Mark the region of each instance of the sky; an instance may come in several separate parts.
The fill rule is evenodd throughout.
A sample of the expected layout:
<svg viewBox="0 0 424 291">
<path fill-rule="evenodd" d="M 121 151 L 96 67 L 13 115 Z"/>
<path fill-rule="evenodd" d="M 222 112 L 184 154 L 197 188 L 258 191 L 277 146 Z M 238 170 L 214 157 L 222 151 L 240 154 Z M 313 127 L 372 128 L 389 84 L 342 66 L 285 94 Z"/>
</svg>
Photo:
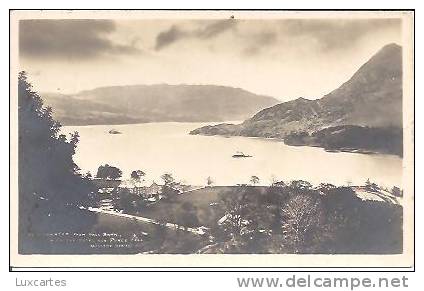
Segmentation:
<svg viewBox="0 0 424 291">
<path fill-rule="evenodd" d="M 335 89 L 350 78 L 357 69 L 386 44 L 393 43 L 401 44 L 401 20 L 392 18 L 360 19 L 212 19 L 208 20 L 190 19 L 95 20 L 79 19 L 20 20 L 19 41 L 20 70 L 27 71 L 35 89 L 41 92 L 52 92 L 69 94 L 104 86 L 140 84 L 209 84 L 239 87 L 257 94 L 269 95 L 284 101 L 302 97 L 312 99 L 319 98 Z"/>
</svg>

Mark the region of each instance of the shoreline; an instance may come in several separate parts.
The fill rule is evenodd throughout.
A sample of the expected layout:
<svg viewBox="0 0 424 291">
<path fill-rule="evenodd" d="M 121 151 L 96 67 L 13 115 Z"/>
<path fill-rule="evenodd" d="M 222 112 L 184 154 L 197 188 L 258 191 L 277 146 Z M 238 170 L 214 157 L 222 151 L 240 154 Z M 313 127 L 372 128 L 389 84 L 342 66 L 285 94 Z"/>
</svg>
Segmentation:
<svg viewBox="0 0 424 291">
<path fill-rule="evenodd" d="M 321 145 L 317 144 L 295 143 L 288 143 L 283 139 L 285 138 L 269 137 L 254 136 L 236 135 L 225 135 L 213 134 L 197 133 L 191 134 L 190 135 L 204 136 L 209 137 L 221 137 L 225 138 L 240 137 L 254 139 L 259 139 L 263 140 L 281 142 L 288 146 L 293 147 L 306 147 L 319 148 L 329 153 L 351 153 L 355 154 L 376 155 L 381 155 L 394 156 L 398 157 L 402 159 L 404 157 L 398 154 L 380 151 L 371 150 L 363 148 L 339 147 L 341 148 L 327 148 Z"/>
</svg>

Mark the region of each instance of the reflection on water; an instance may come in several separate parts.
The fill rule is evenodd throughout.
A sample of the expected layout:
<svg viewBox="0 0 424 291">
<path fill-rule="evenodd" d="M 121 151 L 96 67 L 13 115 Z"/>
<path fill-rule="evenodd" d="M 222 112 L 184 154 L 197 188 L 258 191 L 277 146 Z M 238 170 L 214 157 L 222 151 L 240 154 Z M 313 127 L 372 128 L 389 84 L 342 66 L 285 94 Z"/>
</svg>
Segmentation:
<svg viewBox="0 0 424 291">
<path fill-rule="evenodd" d="M 64 133 L 77 131 L 81 134 L 75 157 L 75 161 L 83 172 L 90 171 L 94 176 L 99 165 L 107 163 L 119 167 L 123 172 L 124 178 L 128 178 L 132 170 L 140 169 L 146 172 L 146 185 L 154 180 L 160 182 L 160 176 L 166 172 L 172 173 L 177 179 L 192 185 L 204 185 L 208 176 L 218 185 L 232 185 L 240 183 L 248 183 L 252 175 L 258 176 L 261 184 L 269 184 L 273 179 L 282 180 L 305 179 L 315 184 L 326 182 L 341 185 L 349 183 L 356 184 L 364 184 L 365 180 L 369 179 L 385 186 L 401 185 L 402 171 L 402 159 L 396 156 L 386 155 L 372 155 L 348 153 L 329 153 L 320 148 L 287 146 L 282 141 L 257 138 L 205 136 L 189 135 L 189 131 L 204 125 L 204 123 L 178 123 L 169 122 L 126 125 L 63 126 Z M 237 151 L 253 156 L 248 158 L 232 158 Z M 123 134 L 109 134 L 110 129 L 115 129 Z"/>
</svg>

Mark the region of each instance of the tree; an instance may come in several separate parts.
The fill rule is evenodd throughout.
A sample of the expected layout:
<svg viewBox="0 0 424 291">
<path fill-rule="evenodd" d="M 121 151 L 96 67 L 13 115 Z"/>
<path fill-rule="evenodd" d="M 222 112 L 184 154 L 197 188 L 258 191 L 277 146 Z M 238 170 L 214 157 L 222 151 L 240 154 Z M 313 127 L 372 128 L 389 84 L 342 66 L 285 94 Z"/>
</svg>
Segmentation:
<svg viewBox="0 0 424 291">
<path fill-rule="evenodd" d="M 371 184 L 369 177 L 365 182 L 365 186 L 367 190 L 371 190 L 371 186 L 372 182 Z"/>
<path fill-rule="evenodd" d="M 225 214 L 222 223 L 224 230 L 231 238 L 233 240 L 239 241 L 240 244 L 243 244 L 244 239 L 242 237 L 252 231 L 251 227 L 255 217 L 253 210 L 252 205 L 249 201 L 248 196 L 244 193 L 240 195 L 231 195 L 222 197 L 221 205 L 223 204 L 225 210 Z"/>
<path fill-rule="evenodd" d="M 97 178 L 106 179 L 110 179 L 115 180 L 121 177 L 122 176 L 122 172 L 119 168 L 106 164 L 104 165 L 99 166 L 96 176 Z"/>
<path fill-rule="evenodd" d="M 223 215 L 218 221 L 217 226 L 211 228 L 210 233 L 214 242 L 225 245 L 225 252 L 236 253 L 258 253 L 267 252 L 268 242 L 272 221 L 274 218 L 274 214 L 266 204 L 261 201 L 262 195 L 258 195 L 257 189 L 250 187 L 240 186 L 236 192 L 229 195 L 223 193 L 219 195 L 219 203 L 224 211 Z"/>
<path fill-rule="evenodd" d="M 131 179 L 133 179 L 133 180 L 138 182 L 141 181 L 141 177 L 143 177 L 147 174 L 141 170 L 136 170 L 132 171 L 131 175 Z"/>
<path fill-rule="evenodd" d="M 88 227 L 91 222 L 89 218 L 81 219 L 82 215 L 75 215 L 72 221 L 65 217 L 76 211 L 76 206 L 88 202 L 90 193 L 94 190 L 93 184 L 79 173 L 79 169 L 72 159 L 80 136 L 75 131 L 68 140 L 64 134 L 60 134 L 61 124 L 52 118 L 52 109 L 44 106 L 42 99 L 38 93 L 33 90 L 32 86 L 28 80 L 26 72 L 20 72 L 18 78 L 18 130 L 19 142 L 18 146 L 19 152 L 19 228 L 20 236 L 19 247 L 22 248 L 23 239 L 29 233 L 48 231 L 66 226 L 71 231 L 71 222 L 76 227 Z"/>
<path fill-rule="evenodd" d="M 136 208 L 136 202 L 137 196 L 131 193 L 130 192 L 128 189 L 122 189 L 119 193 L 119 202 L 117 206 L 126 213 L 130 213 L 134 211 Z"/>
<path fill-rule="evenodd" d="M 376 183 L 370 182 L 370 179 L 368 178 L 365 183 L 365 187 L 367 191 L 376 192 L 380 190 L 380 188 Z"/>
<path fill-rule="evenodd" d="M 208 176 L 207 179 L 207 186 L 212 186 L 212 185 L 214 182 L 210 176 Z"/>
<path fill-rule="evenodd" d="M 328 183 L 320 183 L 319 187 L 318 185 L 318 190 L 321 191 L 322 194 L 326 195 L 331 192 L 335 189 L 336 189 L 336 186 L 332 184 Z"/>
<path fill-rule="evenodd" d="M 164 183 L 164 185 L 162 187 L 162 194 L 163 198 L 168 199 L 173 199 L 180 193 L 177 189 L 177 188 L 180 184 L 181 183 L 177 183 L 171 173 L 166 173 L 161 176 L 161 177 Z"/>
<path fill-rule="evenodd" d="M 403 192 L 399 187 L 395 186 L 391 189 L 391 192 L 394 196 L 399 197 L 403 197 Z"/>
<path fill-rule="evenodd" d="M 306 181 L 302 180 L 295 180 L 290 182 L 290 187 L 298 191 L 310 190 L 312 188 L 312 184 Z"/>
<path fill-rule="evenodd" d="M 173 185 L 171 184 L 175 183 L 175 179 L 173 178 L 172 174 L 168 173 L 166 173 L 161 176 L 161 177 L 164 182 L 165 185 Z"/>
<path fill-rule="evenodd" d="M 287 186 L 285 182 L 283 181 L 281 181 L 273 180 L 271 186 L 272 187 L 285 187 Z"/>
<path fill-rule="evenodd" d="M 288 202 L 283 205 L 281 210 L 282 214 L 282 228 L 285 239 L 285 244 L 291 248 L 294 253 L 305 253 L 307 244 L 314 241 L 315 237 L 319 235 L 319 230 L 323 223 L 324 219 L 324 210 L 321 201 L 317 195 L 301 194 L 296 194 L 290 198 Z"/>
<path fill-rule="evenodd" d="M 255 185 L 259 183 L 260 181 L 259 177 L 258 177 L 254 175 L 252 176 L 251 176 L 250 180 L 251 184 Z"/>
<path fill-rule="evenodd" d="M 219 213 L 216 226 L 212 225 L 208 232 L 212 244 L 205 250 L 209 253 L 314 253 L 318 254 L 377 253 L 385 254 L 392 253 L 400 253 L 402 249 L 402 207 L 396 204 L 379 201 L 362 200 L 351 187 L 339 187 L 329 184 L 322 184 L 317 188 L 312 188 L 310 184 L 305 181 L 298 181 L 288 186 L 272 186 L 264 193 L 259 187 L 238 187 L 232 192 L 218 194 L 220 208 L 223 212 Z"/>
</svg>

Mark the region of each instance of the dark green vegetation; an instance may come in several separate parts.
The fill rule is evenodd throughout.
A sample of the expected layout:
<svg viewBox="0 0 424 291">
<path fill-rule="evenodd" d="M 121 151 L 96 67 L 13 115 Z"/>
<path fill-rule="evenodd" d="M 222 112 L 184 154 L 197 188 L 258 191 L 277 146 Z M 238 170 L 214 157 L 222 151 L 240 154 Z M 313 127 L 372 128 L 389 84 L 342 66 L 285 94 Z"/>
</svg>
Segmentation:
<svg viewBox="0 0 424 291">
<path fill-rule="evenodd" d="M 108 244 L 113 246 L 108 248 L 100 247 L 97 252 L 102 253 L 106 252 L 113 253 L 150 253 L 187 254 L 191 253 L 205 245 L 205 238 L 182 230 L 170 229 L 162 225 L 144 223 L 130 218 L 123 218 L 114 216 L 107 214 L 99 214 L 97 224 L 92 228 L 97 233 L 108 233 L 112 235 L 116 235 L 121 237 L 126 241 L 126 245 L 121 245 L 115 241 L 109 240 Z"/>
<path fill-rule="evenodd" d="M 197 227 L 204 226 L 208 228 L 203 242 L 205 246 L 197 252 L 204 253 L 340 253 L 346 254 L 355 253 L 381 254 L 402 252 L 402 206 L 386 202 L 361 200 L 350 187 L 338 187 L 328 184 L 323 184 L 315 188 L 306 181 L 294 181 L 287 185 L 281 182 L 268 187 L 256 186 L 208 187 L 183 194 L 172 200 L 162 200 L 157 203 L 134 209 L 132 213 L 159 221 L 170 222 L 189 227 Z M 378 191 L 378 186 L 372 184 L 373 188 L 368 187 L 368 191 Z"/>
<path fill-rule="evenodd" d="M 200 122 L 234 120 L 244 120 L 259 110 L 279 103 L 276 99 L 266 96 L 257 95 L 241 89 L 223 86 L 203 85 L 171 85 L 162 84 L 158 85 L 142 85 L 103 87 L 81 92 L 75 95 L 51 94 L 43 94 L 44 101 L 55 109 L 54 117 L 65 125 L 110 124 L 124 124 L 148 122 L 162 122 L 166 121 L 187 122 Z"/>
<path fill-rule="evenodd" d="M 118 188 L 121 172 L 118 168 L 108 165 L 100 166 L 97 174 L 101 179 L 92 179 L 91 174 L 82 175 L 73 158 L 78 140 L 78 133 L 72 134 L 69 139 L 60 134 L 60 124 L 52 118 L 52 111 L 50 107 L 44 107 L 41 97 L 33 91 L 25 72 L 20 72 L 19 77 L 18 113 L 19 123 L 19 206 L 18 246 L 20 254 L 102 254 L 106 253 L 125 254 L 145 252 L 174 253 L 189 253 L 203 246 L 198 236 L 179 230 L 172 230 L 159 225 L 142 223 L 125 218 L 90 212 L 85 208 L 98 205 L 100 197 L 96 194 L 99 188 Z M 136 169 L 133 179 L 140 179 L 144 173 Z M 172 185 L 172 176 L 168 175 L 168 182 Z"/>
<path fill-rule="evenodd" d="M 286 139 L 288 135 L 301 135 L 305 132 L 309 135 L 328 135 L 320 140 L 314 139 L 313 143 L 318 146 L 326 146 L 327 142 L 331 142 L 327 131 L 321 132 L 324 128 L 330 128 L 333 133 L 338 126 L 346 126 L 345 130 L 348 134 L 337 134 L 339 149 L 346 148 L 357 148 L 356 142 L 349 137 L 358 134 L 360 149 L 374 150 L 397 154 L 401 151 L 402 135 L 402 48 L 394 43 L 384 47 L 358 70 L 350 79 L 335 90 L 319 99 L 313 100 L 302 98 L 286 102 L 261 110 L 252 117 L 240 124 L 222 124 L 214 126 L 207 126 L 193 130 L 191 134 L 238 136 L 245 136 Z M 374 136 L 378 138 L 375 145 L 372 143 Z M 380 142 L 387 141 L 387 145 Z M 293 141 L 293 137 L 288 139 Z"/>
<path fill-rule="evenodd" d="M 302 145 L 322 147 L 330 151 L 352 151 L 365 152 L 369 151 L 374 152 L 390 154 L 403 155 L 402 129 L 394 127 L 375 128 L 347 125 L 345 126 L 336 126 L 317 131 L 310 134 L 307 132 L 296 132 L 289 134 L 284 138 L 284 142 L 289 145 Z"/>
<path fill-rule="evenodd" d="M 19 138 L 19 252 L 23 253 L 33 251 L 35 247 L 29 237 L 38 233 L 52 232 L 66 229 L 66 231 L 83 231 L 91 227 L 95 220 L 92 215 L 83 215 L 76 206 L 93 203 L 90 194 L 96 190 L 90 180 L 79 174 L 79 170 L 72 159 L 79 138 L 78 133 L 72 134 L 68 139 L 59 133 L 61 125 L 52 118 L 52 111 L 50 107 L 43 107 L 42 99 L 32 88 L 27 79 L 25 72 L 20 72 L 19 77 L 18 100 Z M 69 216 L 73 217 L 70 221 Z"/>
<path fill-rule="evenodd" d="M 102 213 L 96 214 L 81 210 L 73 213 L 67 212 L 61 217 L 65 217 L 70 221 L 75 220 L 75 215 L 79 215 L 96 222 L 89 227 L 77 230 L 70 227 L 50 231 L 30 233 L 26 238 L 26 244 L 29 246 L 21 253 L 28 254 L 125 254 L 148 253 L 156 253 L 183 254 L 190 253 L 204 246 L 205 242 L 204 238 L 187 232 L 182 230 L 173 230 L 160 225 L 142 223 L 129 218 L 118 217 L 108 214 Z"/>
<path fill-rule="evenodd" d="M 202 226 L 211 227 L 215 225 L 220 218 L 224 215 L 224 211 L 217 203 L 221 197 L 226 196 L 237 195 L 238 187 L 232 186 L 215 186 L 192 191 L 178 196 L 172 200 L 161 200 L 159 203 L 153 204 L 148 207 L 139 210 L 138 214 L 144 217 L 171 222 L 178 224 L 185 225 L 187 218 L 191 218 L 190 226 Z"/>
<path fill-rule="evenodd" d="M 122 176 L 122 172 L 119 168 L 106 164 L 104 165 L 99 166 L 96 176 L 97 178 L 106 179 L 112 179 L 114 180 L 119 178 Z"/>
<path fill-rule="evenodd" d="M 131 172 L 131 179 L 135 180 L 136 181 L 141 181 L 141 178 L 146 175 L 145 174 L 142 170 L 135 170 Z"/>
<path fill-rule="evenodd" d="M 358 198 L 350 187 L 341 187 L 337 188 L 331 185 L 323 184 L 314 189 L 307 181 L 294 181 L 287 185 L 282 184 L 270 187 L 266 192 L 256 191 L 255 187 L 246 187 L 236 195 L 223 197 L 220 202 L 225 210 L 227 218 L 222 224 L 212 228 L 211 233 L 214 238 L 211 245 L 200 252 L 208 253 L 325 253 L 402 253 L 402 206 L 383 202 L 369 201 L 364 201 Z"/>
</svg>

